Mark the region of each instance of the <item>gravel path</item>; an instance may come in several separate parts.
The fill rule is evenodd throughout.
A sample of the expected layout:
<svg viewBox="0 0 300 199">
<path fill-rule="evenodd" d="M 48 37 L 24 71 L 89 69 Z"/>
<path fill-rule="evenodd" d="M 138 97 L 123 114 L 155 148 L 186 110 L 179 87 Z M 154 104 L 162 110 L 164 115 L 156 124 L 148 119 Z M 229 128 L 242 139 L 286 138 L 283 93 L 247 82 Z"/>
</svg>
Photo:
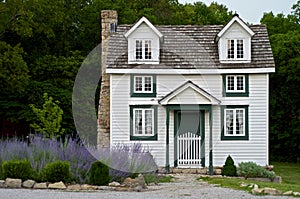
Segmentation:
<svg viewBox="0 0 300 199">
<path fill-rule="evenodd" d="M 19 189 L 0 189 L 0 199 L 69 199 L 136 199 L 154 199 L 158 198 L 163 199 L 167 198 L 178 199 L 186 198 L 189 199 L 216 199 L 220 198 L 225 199 L 278 199 L 284 198 L 285 199 L 292 198 L 293 197 L 271 196 L 255 196 L 248 193 L 244 191 L 239 191 L 225 188 L 217 187 L 207 184 L 206 182 L 196 181 L 194 177 L 186 176 L 182 177 L 178 177 L 176 181 L 171 183 L 162 183 L 158 185 L 153 186 L 149 186 L 147 190 L 142 192 L 132 192 L 110 191 L 77 192 L 64 191 L 52 190 L 41 190 Z"/>
</svg>

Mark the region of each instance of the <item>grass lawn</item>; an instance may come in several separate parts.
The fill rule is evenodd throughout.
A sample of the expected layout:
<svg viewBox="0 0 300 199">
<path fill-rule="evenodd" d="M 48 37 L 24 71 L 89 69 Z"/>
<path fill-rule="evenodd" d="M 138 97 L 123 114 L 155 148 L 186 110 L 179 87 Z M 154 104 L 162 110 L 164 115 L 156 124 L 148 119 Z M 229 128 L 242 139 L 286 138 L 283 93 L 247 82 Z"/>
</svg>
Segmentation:
<svg viewBox="0 0 300 199">
<path fill-rule="evenodd" d="M 236 178 L 214 177 L 202 177 L 201 179 L 207 181 L 212 184 L 220 184 L 221 187 L 225 187 L 230 188 L 241 190 L 251 191 L 251 188 L 246 187 L 242 187 L 240 186 L 242 182 L 249 184 L 254 183 L 252 184 L 257 184 L 260 188 L 265 187 L 275 188 L 276 189 L 281 191 L 282 192 L 290 191 L 291 190 L 295 192 L 300 192 L 300 164 L 284 163 L 275 162 L 271 164 L 275 165 L 274 166 L 274 170 L 276 174 L 282 177 L 282 182 L 281 184 L 277 183 L 265 182 L 253 181 L 242 179 Z"/>
</svg>

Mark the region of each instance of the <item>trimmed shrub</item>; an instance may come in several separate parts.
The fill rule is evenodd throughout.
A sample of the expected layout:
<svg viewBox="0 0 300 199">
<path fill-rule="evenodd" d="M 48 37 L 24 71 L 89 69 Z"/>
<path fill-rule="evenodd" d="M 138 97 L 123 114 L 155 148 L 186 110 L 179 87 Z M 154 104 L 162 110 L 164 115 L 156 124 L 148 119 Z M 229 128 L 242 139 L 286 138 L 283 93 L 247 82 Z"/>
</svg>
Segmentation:
<svg viewBox="0 0 300 199">
<path fill-rule="evenodd" d="M 110 179 L 109 171 L 109 167 L 103 163 L 99 161 L 95 161 L 91 166 L 90 170 L 89 171 L 89 184 L 101 186 L 102 185 L 106 185 L 109 183 Z"/>
<path fill-rule="evenodd" d="M 225 165 L 223 165 L 222 174 L 221 172 L 222 176 L 237 176 L 237 170 L 235 164 L 234 166 L 234 162 L 230 155 L 226 158 Z"/>
<path fill-rule="evenodd" d="M 15 178 L 25 180 L 32 178 L 33 174 L 33 170 L 28 160 L 11 160 L 7 161 L 4 161 L 2 164 L 2 173 L 1 177 L 6 178 Z"/>
<path fill-rule="evenodd" d="M 60 181 L 67 182 L 69 181 L 71 177 L 70 168 L 70 163 L 66 161 L 55 161 L 57 162 L 49 163 L 48 163 L 42 171 L 41 174 L 41 179 L 42 181 L 51 182 L 58 182 Z"/>
<path fill-rule="evenodd" d="M 237 173 L 238 175 L 243 177 L 246 179 L 250 177 L 254 177 L 253 178 L 257 177 L 261 177 L 268 178 L 273 181 L 276 176 L 274 172 L 268 171 L 264 168 L 265 167 L 260 166 L 253 162 L 240 162 L 238 166 Z"/>
</svg>

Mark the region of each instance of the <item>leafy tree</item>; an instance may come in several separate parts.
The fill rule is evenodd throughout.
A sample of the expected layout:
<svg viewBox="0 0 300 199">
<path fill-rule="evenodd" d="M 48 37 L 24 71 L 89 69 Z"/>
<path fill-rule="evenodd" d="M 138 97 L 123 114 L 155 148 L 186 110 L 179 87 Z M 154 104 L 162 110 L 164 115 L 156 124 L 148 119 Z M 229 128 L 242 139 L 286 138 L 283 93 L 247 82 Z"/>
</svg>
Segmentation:
<svg viewBox="0 0 300 199">
<path fill-rule="evenodd" d="M 262 23 L 266 24 L 268 29 L 276 66 L 276 73 L 270 75 L 270 154 L 271 160 L 297 162 L 300 158 L 299 144 L 298 140 L 300 139 L 300 96 L 298 89 L 300 82 L 299 74 L 300 72 L 300 29 L 297 12 L 299 11 L 299 0 L 292 8 L 294 10 L 291 15 L 285 16 L 281 14 L 274 16 L 273 13 L 265 13 L 261 21 Z"/>
<path fill-rule="evenodd" d="M 17 92 L 19 93 L 25 90 L 26 86 L 28 83 L 29 77 L 28 73 L 29 71 L 26 63 L 23 59 L 23 55 L 24 53 L 22 48 L 20 48 L 20 45 L 15 45 L 17 46 L 13 47 L 9 44 L 5 43 L 7 42 L 0 41 L 0 88 L 3 93 L 3 91 L 12 92 Z"/>
<path fill-rule="evenodd" d="M 58 105 L 60 101 L 53 101 L 53 97 L 48 97 L 48 93 L 44 93 L 43 97 L 44 99 L 43 109 L 36 108 L 32 103 L 30 106 L 31 107 L 33 112 L 36 116 L 36 122 L 35 122 L 29 125 L 37 131 L 44 134 L 46 137 L 52 139 L 54 135 L 56 137 L 57 137 L 61 136 L 64 132 L 64 130 L 61 126 L 63 111 Z"/>
</svg>

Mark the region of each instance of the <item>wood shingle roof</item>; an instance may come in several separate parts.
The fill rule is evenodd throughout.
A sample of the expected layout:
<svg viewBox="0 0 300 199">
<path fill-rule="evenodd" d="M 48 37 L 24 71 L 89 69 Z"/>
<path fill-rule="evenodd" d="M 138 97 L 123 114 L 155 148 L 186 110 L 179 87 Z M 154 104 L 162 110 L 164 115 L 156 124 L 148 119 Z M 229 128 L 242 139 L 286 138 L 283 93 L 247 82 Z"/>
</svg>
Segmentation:
<svg viewBox="0 0 300 199">
<path fill-rule="evenodd" d="M 275 66 L 274 60 L 271 47 L 268 36 L 267 30 L 265 25 L 252 25 L 248 27 L 256 34 L 252 37 L 251 46 L 252 59 L 250 63 L 220 63 L 218 52 L 218 44 L 216 41 L 217 34 L 221 31 L 224 26 L 222 25 L 207 25 L 203 26 L 189 25 L 155 26 L 163 35 L 163 41 L 160 45 L 160 63 L 157 65 L 141 64 L 143 65 L 132 64 L 128 64 L 128 47 L 127 41 L 124 35 L 132 26 L 126 25 L 119 25 L 117 31 L 118 32 L 112 34 L 109 45 L 106 67 L 113 69 L 147 68 L 160 69 L 166 68 L 179 69 L 218 69 L 257 68 L 274 68 Z"/>
</svg>

